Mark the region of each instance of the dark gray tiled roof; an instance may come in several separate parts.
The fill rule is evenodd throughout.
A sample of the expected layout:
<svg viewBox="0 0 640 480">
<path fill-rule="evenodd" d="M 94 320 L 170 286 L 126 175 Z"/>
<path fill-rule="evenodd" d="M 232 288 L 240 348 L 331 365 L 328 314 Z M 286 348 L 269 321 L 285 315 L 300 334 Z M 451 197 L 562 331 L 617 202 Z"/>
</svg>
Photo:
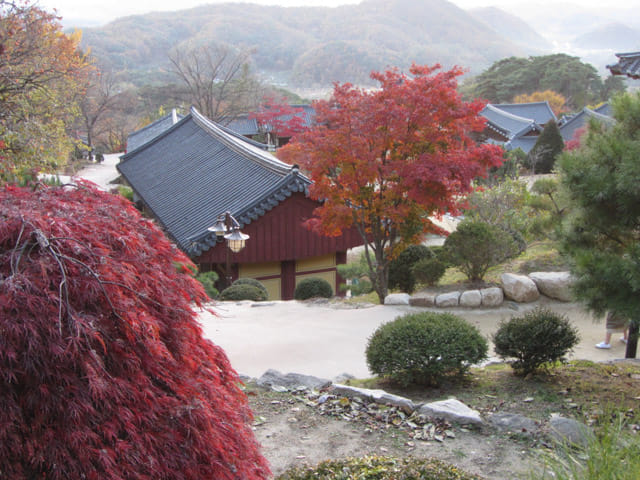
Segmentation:
<svg viewBox="0 0 640 480">
<path fill-rule="evenodd" d="M 223 120 L 221 124 L 225 126 L 225 127 L 242 135 L 256 135 L 260 133 L 258 126 L 257 120 L 254 118 L 249 118 L 248 113 L 243 115 L 238 115 L 229 120 L 228 122 Z"/>
<path fill-rule="evenodd" d="M 559 126 L 559 130 L 562 137 L 565 142 L 572 140 L 577 130 L 587 126 L 590 119 L 592 118 L 607 124 L 611 124 L 616 121 L 611 117 L 585 107 L 582 111 L 570 117 Z M 603 106 L 598 108 L 603 112 L 608 110 Z"/>
<path fill-rule="evenodd" d="M 504 147 L 507 151 L 514 150 L 518 148 L 522 149 L 525 153 L 529 153 L 530 150 L 533 149 L 538 138 L 538 136 L 520 136 L 513 139 L 505 143 Z"/>
<path fill-rule="evenodd" d="M 551 120 L 557 120 L 556 117 L 547 101 L 543 101 L 541 102 L 535 102 L 516 104 L 491 104 L 495 107 L 503 111 L 519 117 L 530 119 L 542 126 Z"/>
<path fill-rule="evenodd" d="M 640 52 L 630 52 L 628 53 L 618 53 L 614 54 L 618 57 L 618 63 L 612 65 L 608 65 L 607 68 L 615 75 L 625 75 L 631 78 L 640 79 Z"/>
<path fill-rule="evenodd" d="M 503 110 L 492 104 L 487 104 L 480 114 L 487 119 L 487 126 L 509 139 L 519 135 L 523 135 L 533 130 L 542 130 L 533 119 L 521 117 Z"/>
<path fill-rule="evenodd" d="M 172 112 L 144 127 L 130 134 L 127 139 L 127 152 L 131 152 L 153 139 L 168 129 L 178 121 L 185 117 L 172 110 Z"/>
<path fill-rule="evenodd" d="M 305 192 L 311 181 L 299 173 L 298 169 L 279 161 L 272 155 L 218 126 L 192 108 L 190 114 L 166 131 L 134 152 L 124 155 L 118 169 L 169 234 L 185 252 L 192 256 L 198 256 L 216 243 L 215 235 L 207 230 L 216 220 L 219 214 L 229 211 L 244 226 L 266 213 L 294 192 Z"/>
</svg>

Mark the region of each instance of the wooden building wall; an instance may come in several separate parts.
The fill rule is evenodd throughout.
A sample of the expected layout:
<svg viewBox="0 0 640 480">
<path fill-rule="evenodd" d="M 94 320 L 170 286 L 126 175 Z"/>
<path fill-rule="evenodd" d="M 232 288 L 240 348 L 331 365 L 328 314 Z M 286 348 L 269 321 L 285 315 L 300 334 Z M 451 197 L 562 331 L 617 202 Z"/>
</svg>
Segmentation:
<svg viewBox="0 0 640 480">
<path fill-rule="evenodd" d="M 249 224 L 242 227 L 242 232 L 250 236 L 241 252 L 231 253 L 232 273 L 233 278 L 246 277 L 256 278 L 265 283 L 270 293 L 270 299 L 292 299 L 296 284 L 303 278 L 314 276 L 328 279 L 337 294 L 340 281 L 335 265 L 346 262 L 346 250 L 362 244 L 361 237 L 354 229 L 347 231 L 340 237 L 328 237 L 322 236 L 306 228 L 303 223 L 310 218 L 318 204 L 301 193 L 295 193 L 269 212 Z M 204 270 L 216 270 L 223 279 L 227 252 L 226 243 L 222 242 L 193 260 Z"/>
</svg>

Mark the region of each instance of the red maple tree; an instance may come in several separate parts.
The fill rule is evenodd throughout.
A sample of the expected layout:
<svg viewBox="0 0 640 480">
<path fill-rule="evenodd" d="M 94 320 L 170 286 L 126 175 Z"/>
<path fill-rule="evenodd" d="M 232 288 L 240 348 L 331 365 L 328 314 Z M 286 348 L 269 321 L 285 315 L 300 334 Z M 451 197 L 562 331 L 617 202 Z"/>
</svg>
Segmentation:
<svg viewBox="0 0 640 480">
<path fill-rule="evenodd" d="M 288 138 L 306 130 L 303 117 L 304 109 L 300 107 L 295 107 L 288 104 L 284 98 L 277 100 L 273 97 L 267 97 L 263 99 L 258 111 L 249 113 L 249 118 L 255 118 L 257 121 L 261 130 L 268 135 L 269 142 L 277 146 L 278 138 Z"/>
<path fill-rule="evenodd" d="M 75 187 L 41 187 L 30 189 L 7 186 L 0 190 L 0 477 L 15 479 L 264 479 L 270 473 L 249 425 L 251 414 L 238 377 L 221 348 L 204 339 L 192 305 L 201 305 L 207 296 L 191 275 L 195 266 L 163 236 L 162 232 L 121 197 L 97 191 L 85 183 Z"/>
<path fill-rule="evenodd" d="M 420 241 L 424 233 L 439 231 L 428 217 L 447 212 L 456 213 L 460 197 L 471 190 L 473 178 L 486 174 L 487 168 L 501 164 L 502 150 L 497 146 L 478 145 L 468 136 L 472 132 L 481 132 L 485 122 L 478 114 L 483 107 L 481 102 L 463 102 L 456 89 L 458 76 L 463 72 L 458 68 L 440 72 L 439 64 L 433 67 L 413 65 L 408 76 L 392 69 L 382 73 L 372 73 L 371 77 L 380 83 L 379 89 L 369 91 L 346 84 L 335 84 L 331 100 L 315 102 L 316 122 L 313 128 L 295 137 L 294 141 L 281 150 L 279 156 L 286 161 L 298 164 L 309 173 L 314 183 L 310 188 L 310 197 L 324 201 L 309 224 L 326 235 L 338 235 L 345 228 L 356 227 L 362 236 L 374 288 L 382 301 L 387 293 L 388 267 L 390 260 L 401 248 Z"/>
</svg>

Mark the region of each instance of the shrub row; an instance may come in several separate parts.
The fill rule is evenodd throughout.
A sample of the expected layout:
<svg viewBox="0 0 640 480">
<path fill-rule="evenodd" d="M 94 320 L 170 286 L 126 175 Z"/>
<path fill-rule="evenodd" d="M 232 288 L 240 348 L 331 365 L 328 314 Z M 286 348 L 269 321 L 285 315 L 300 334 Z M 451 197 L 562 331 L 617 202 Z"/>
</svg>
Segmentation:
<svg viewBox="0 0 640 480">
<path fill-rule="evenodd" d="M 448 313 L 424 312 L 402 316 L 379 327 L 369 339 L 366 349 L 366 357 L 369 368 L 374 374 L 387 377 L 404 386 L 415 384 L 437 384 L 447 375 L 460 375 L 465 373 L 471 365 L 476 364 L 487 358 L 488 344 L 477 328 L 459 317 Z M 528 374 L 562 359 L 579 341 L 577 330 L 567 318 L 545 309 L 539 308 L 521 316 L 502 322 L 493 337 L 496 353 L 505 360 L 513 358 L 512 366 L 517 374 Z"/>
</svg>

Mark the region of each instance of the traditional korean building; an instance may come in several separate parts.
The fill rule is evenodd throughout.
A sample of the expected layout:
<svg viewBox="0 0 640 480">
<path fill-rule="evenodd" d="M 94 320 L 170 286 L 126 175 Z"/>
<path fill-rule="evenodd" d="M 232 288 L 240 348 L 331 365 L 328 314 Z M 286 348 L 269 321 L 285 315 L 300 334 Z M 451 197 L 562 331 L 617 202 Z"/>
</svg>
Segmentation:
<svg viewBox="0 0 640 480">
<path fill-rule="evenodd" d="M 578 113 L 564 116 L 558 124 L 560 133 L 565 143 L 566 143 L 574 139 L 576 132 L 582 129 L 586 129 L 590 120 L 593 119 L 610 126 L 616 122 L 611 116 L 611 109 L 610 104 L 606 103 L 595 109 L 590 109 L 586 107 Z"/>
<path fill-rule="evenodd" d="M 159 135 L 168 129 L 185 116 L 177 113 L 174 108 L 170 113 L 134 132 L 129 134 L 127 140 L 127 152 L 133 151 Z"/>
<path fill-rule="evenodd" d="M 631 52 L 629 53 L 618 53 L 614 54 L 618 57 L 618 63 L 612 65 L 608 65 L 607 68 L 615 75 L 625 75 L 633 79 L 640 79 L 640 52 Z"/>
<path fill-rule="evenodd" d="M 215 270 L 223 280 L 228 272 L 234 278 L 245 277 L 256 278 L 266 285 L 271 299 L 292 299 L 297 281 L 312 276 L 327 279 L 337 293 L 340 280 L 335 266 L 346 261 L 346 250 L 363 243 L 356 231 L 349 231 L 338 237 L 324 237 L 303 226 L 319 203 L 308 198 L 307 191 L 310 181 L 298 168 L 279 161 L 261 145 L 211 121 L 192 108 L 189 114 L 156 137 L 123 156 L 117 168 L 134 190 L 135 197 L 160 224 L 169 236 L 204 271 Z M 208 230 L 224 212 L 229 212 L 239 223 L 241 231 L 250 236 L 241 252 L 232 254 L 224 241 Z M 230 272 L 225 271 L 229 255 Z"/>
<path fill-rule="evenodd" d="M 480 114 L 487 120 L 485 135 L 490 142 L 503 145 L 506 150 L 520 148 L 527 154 L 534 146 L 538 137 L 548 122 L 557 120 L 547 101 L 516 104 L 487 104 Z"/>
</svg>

